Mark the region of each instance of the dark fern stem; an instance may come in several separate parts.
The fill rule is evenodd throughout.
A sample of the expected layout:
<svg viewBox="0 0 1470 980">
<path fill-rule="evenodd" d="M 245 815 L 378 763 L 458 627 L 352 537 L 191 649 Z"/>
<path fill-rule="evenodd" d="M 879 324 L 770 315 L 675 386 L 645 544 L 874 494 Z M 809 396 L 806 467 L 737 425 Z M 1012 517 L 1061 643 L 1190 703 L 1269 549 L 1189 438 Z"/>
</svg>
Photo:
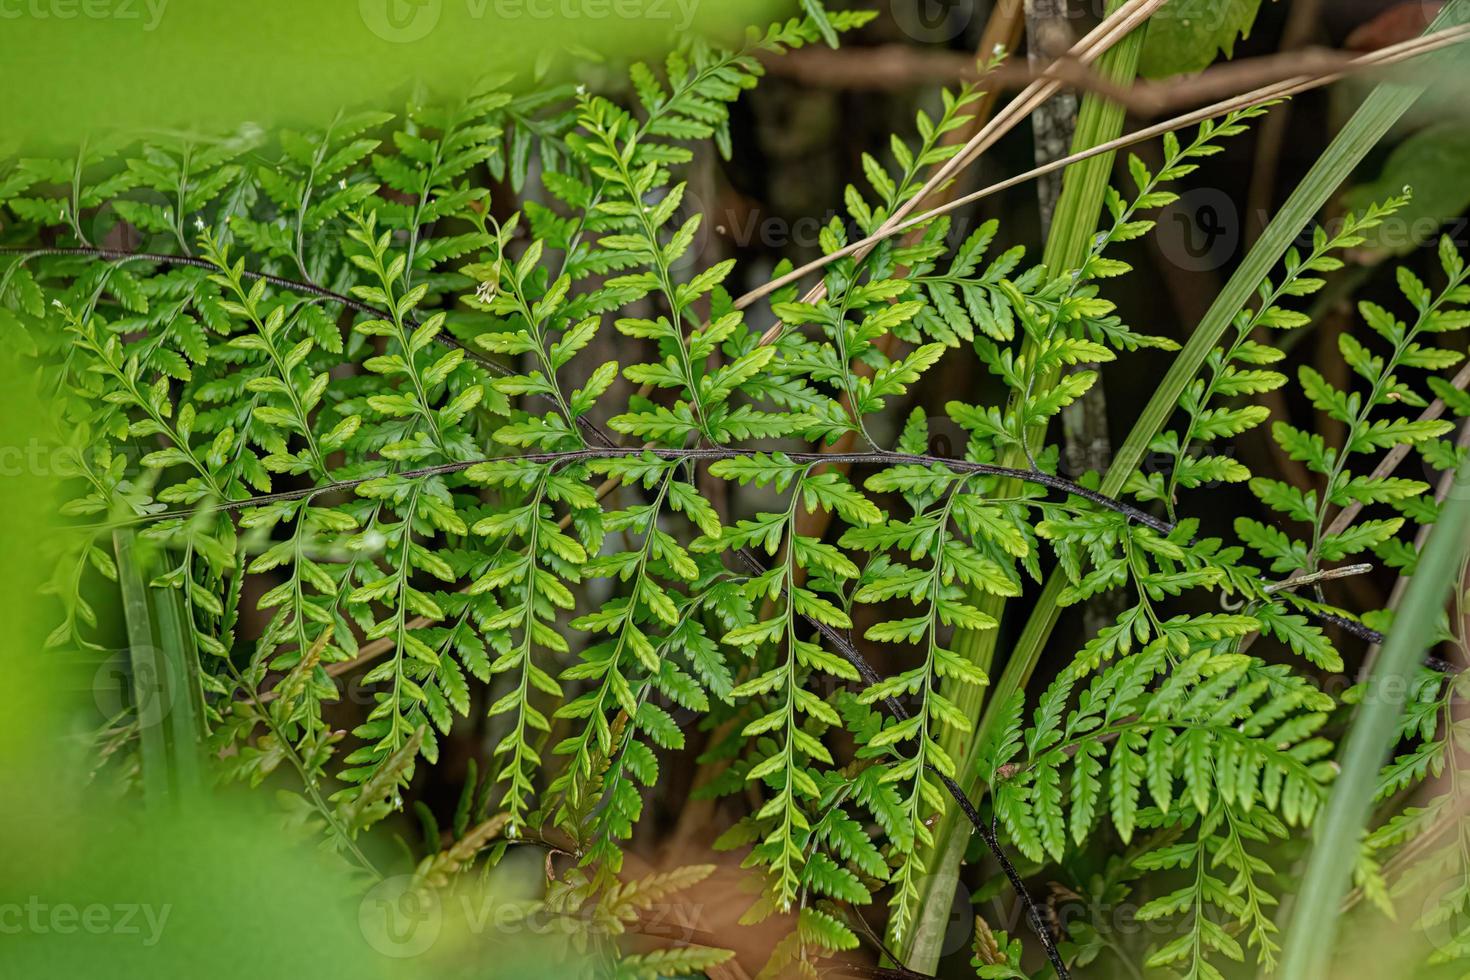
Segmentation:
<svg viewBox="0 0 1470 980">
<path fill-rule="evenodd" d="M 991 475 L 1029 482 L 1086 499 L 1163 534 L 1171 533 L 1175 526 L 1124 502 L 1089 489 L 1066 479 L 1039 472 L 924 455 L 915 455 L 893 452 L 867 452 L 843 454 L 811 452 L 791 452 L 783 455 L 797 463 L 871 463 L 887 465 L 940 465 L 958 472 Z M 720 448 L 633 448 L 614 446 L 511 456 L 487 457 L 434 465 L 401 472 L 396 476 L 407 480 L 458 473 L 477 465 L 511 461 L 562 466 L 601 459 L 636 457 L 647 455 L 686 462 L 711 462 L 752 456 L 754 451 Z M 378 477 L 371 476 L 339 481 L 312 487 L 214 503 L 205 507 L 148 516 L 152 520 L 204 511 L 230 511 L 353 489 Z"/>
<path fill-rule="evenodd" d="M 1005 852 L 991 824 L 984 819 L 956 781 L 926 762 L 924 767 L 936 775 L 999 863 L 1013 889 L 1026 909 L 1028 920 L 1044 947 L 1047 955 L 1060 980 L 1069 980 L 1070 974 L 1049 930 L 1041 916 L 1039 908 L 1027 889 L 1018 870 Z M 869 686 L 878 684 L 884 679 L 847 639 L 832 627 L 809 617 L 803 616 L 859 673 Z M 880 700 L 896 720 L 903 721 L 910 717 L 909 712 L 893 695 L 887 695 Z M 738 551 L 739 556 L 754 575 L 765 573 L 764 566 L 749 548 Z"/>
</svg>

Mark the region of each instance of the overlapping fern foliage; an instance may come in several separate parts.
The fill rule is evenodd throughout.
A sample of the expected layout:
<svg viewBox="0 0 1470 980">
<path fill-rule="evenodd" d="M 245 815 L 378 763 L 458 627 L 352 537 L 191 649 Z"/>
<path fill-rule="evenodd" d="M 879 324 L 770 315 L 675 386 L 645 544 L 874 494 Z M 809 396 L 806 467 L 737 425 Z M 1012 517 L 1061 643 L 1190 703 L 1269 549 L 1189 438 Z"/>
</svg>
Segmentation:
<svg viewBox="0 0 1470 980">
<path fill-rule="evenodd" d="M 88 144 L 70 157 L 18 160 L 0 171 L 8 253 L 0 270 L 0 326 L 38 360 L 38 387 L 57 401 L 51 441 L 70 467 L 54 580 L 60 650 L 107 645 L 106 595 L 139 580 L 179 614 L 184 693 L 199 704 L 209 750 L 232 778 L 294 786 L 290 816 L 374 876 L 360 841 L 369 827 L 401 809 L 417 770 L 440 763 L 440 739 L 473 711 L 489 714 L 490 744 L 452 817 L 427 816 L 414 888 L 440 888 L 511 843 L 555 844 L 575 858 L 541 903 L 555 914 L 613 924 L 593 946 L 618 975 L 688 975 L 728 955 L 698 945 L 629 954 L 612 942 L 648 903 L 700 882 L 706 866 L 621 881 L 625 846 L 696 718 L 715 776 L 700 789 L 736 817 L 720 839 L 760 884 L 743 921 L 790 916 L 765 970 L 808 974 L 872 937 L 875 908 L 894 941 L 916 928 L 932 823 L 960 775 L 944 736 L 970 739 L 977 724 L 940 687 L 987 685 L 987 671 L 950 647 L 954 631 L 998 628 L 973 596 L 1020 597 L 1054 565 L 1067 574 L 1066 605 L 1121 591 L 1126 611 L 1078 650 L 1058 652 L 1059 675 L 1003 706 L 1004 723 L 978 754 L 989 793 L 973 803 L 1021 868 L 1140 900 L 1164 941 L 1079 922 L 1060 946 L 1073 966 L 1110 954 L 1211 978 L 1236 961 L 1274 962 L 1283 854 L 1310 824 L 1330 784 L 1334 701 L 1315 681 L 1343 667 L 1321 624 L 1356 620 L 1306 588 L 1334 565 L 1369 551 L 1412 573 L 1412 533 L 1435 519 L 1428 484 L 1371 469 L 1384 452 L 1411 445 L 1437 471 L 1462 458 L 1445 421 L 1409 418 L 1428 390 L 1467 416 L 1470 401 L 1440 374 L 1464 356 L 1427 340 L 1467 325 L 1468 271 L 1449 245 L 1435 286 L 1402 272 L 1403 311 L 1362 305 L 1377 347 L 1344 332 L 1341 356 L 1363 381 L 1344 391 L 1304 368 L 1299 384 L 1312 405 L 1346 427 L 1342 446 L 1276 419 L 1274 438 L 1322 480 L 1315 489 L 1252 474 L 1223 448 L 1269 414 L 1250 397 L 1286 384 L 1272 336 L 1307 324 L 1300 303 L 1401 199 L 1365 211 L 1290 256 L 1208 362 L 1151 448 L 1171 464 L 1130 478 L 1127 503 L 1057 475 L 1058 445 L 1034 434 L 1097 381 L 1094 370 L 1059 370 L 1177 346 L 1124 324 L 1103 294 L 1128 268 L 1113 246 L 1146 235 L 1177 181 L 1263 110 L 1246 110 L 1166 141 L 1156 173 L 1135 159 L 1079 269 L 1047 269 L 995 244 L 993 222 L 959 238 L 946 218 L 826 269 L 824 299 L 803 303 L 792 286 L 749 314 L 731 298 L 732 263 L 703 264 L 681 174 L 700 140 L 728 152 L 727 106 L 760 78 L 762 56 L 829 40 L 866 19 L 806 4 L 806 16 L 754 32 L 733 49 L 686 38 L 661 64 L 633 64 L 627 92 L 593 93 L 577 85 L 494 78 L 460 101 L 390 113 L 345 111 L 316 131 Z M 966 124 L 978 91 L 964 86 L 892 146 L 821 234 L 827 253 L 877 229 L 955 149 L 942 137 Z M 1403 735 L 1414 744 L 1384 775 L 1385 799 L 1453 765 L 1465 734 L 1447 706 L 1461 681 L 1427 672 Z M 1008 398 L 946 408 L 969 438 L 959 459 L 931 455 L 927 419 L 905 399 L 942 358 L 962 358 L 996 378 Z M 1387 861 L 1456 804 L 1453 792 L 1391 815 L 1364 843 L 1362 887 L 1386 907 L 1421 867 L 1437 874 L 1464 849 L 1422 854 L 1402 879 Z M 1284 525 L 1240 519 L 1237 542 L 1201 535 L 1196 511 L 1214 483 L 1246 481 Z M 974 952 L 979 976 L 1019 976 L 1026 934 L 979 922 Z M 327 721 L 348 677 L 372 699 L 350 733 Z M 835 517 L 823 536 L 803 534 L 797 518 L 816 509 Z M 143 746 L 118 749 L 124 773 L 153 764 Z M 1464 884 L 1432 923 L 1468 908 Z M 859 448 L 837 457 L 821 450 L 850 434 Z M 1124 855 L 1084 882 L 1099 853 Z"/>
</svg>

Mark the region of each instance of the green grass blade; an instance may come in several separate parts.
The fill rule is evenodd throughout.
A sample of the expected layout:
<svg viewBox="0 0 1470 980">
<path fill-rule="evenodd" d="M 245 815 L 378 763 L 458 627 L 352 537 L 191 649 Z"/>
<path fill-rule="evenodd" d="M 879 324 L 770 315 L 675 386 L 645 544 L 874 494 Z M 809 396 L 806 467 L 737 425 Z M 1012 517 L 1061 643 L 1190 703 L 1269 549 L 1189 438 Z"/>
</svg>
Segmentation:
<svg viewBox="0 0 1470 980">
<path fill-rule="evenodd" d="M 167 704 L 165 666 L 154 638 L 146 574 L 138 550 L 136 537 L 130 530 L 114 531 L 113 540 L 128 646 L 129 674 L 140 739 L 140 765 L 144 799 L 150 806 L 162 804 L 169 796 L 168 748 L 163 719 Z"/>
<path fill-rule="evenodd" d="M 128 645 L 129 679 L 139 732 L 141 777 L 145 802 L 150 806 L 178 802 L 201 786 L 198 745 L 203 733 L 202 692 L 198 683 L 198 662 L 191 629 L 187 627 L 181 592 L 149 585 L 155 554 L 130 531 L 114 532 L 114 545 Z"/>
<path fill-rule="evenodd" d="M 1097 228 L 1116 153 L 1106 153 L 1072 164 L 1065 169 L 1064 185 L 1055 210 L 1043 255 L 1043 263 L 1052 271 L 1077 268 L 1085 259 Z M 1122 134 L 1126 113 L 1122 106 L 1102 98 L 1089 96 L 1083 102 L 1079 112 L 1071 152 L 1081 152 L 1110 141 Z M 1116 84 L 1126 86 L 1135 78 L 1145 35 L 1145 29 L 1138 29 L 1122 40 L 1099 60 L 1098 75 Z M 1122 4 L 1115 0 L 1108 7 L 1109 15 Z"/>
<path fill-rule="evenodd" d="M 1367 690 L 1339 758 L 1340 772 L 1317 830 L 1304 881 L 1294 904 L 1296 911 L 1283 931 L 1286 941 L 1280 980 L 1316 980 L 1327 976 L 1343 897 L 1347 890 L 1357 848 L 1370 814 L 1381 767 L 1389 757 L 1414 672 L 1432 643 L 1451 585 L 1457 585 L 1459 564 L 1470 547 L 1470 465 L 1468 461 L 1460 470 L 1407 589 L 1371 675 Z"/>
<path fill-rule="evenodd" d="M 919 913 L 913 932 L 904 940 L 906 966 L 925 972 L 934 972 L 949 923 L 950 908 L 970 827 L 952 803 L 939 816 Z M 1064 172 L 1064 186 L 1056 207 L 1042 260 L 1051 269 L 1072 268 L 1083 262 L 1095 230 L 1112 170 L 1114 154 L 1105 154 L 1070 165 Z M 1111 140 L 1121 133 L 1126 113 L 1121 106 L 1096 96 L 1087 96 L 1080 107 L 1072 147 L 1077 152 Z M 1140 28 L 1121 41 L 1099 59 L 1098 72 L 1118 84 L 1129 84 L 1135 76 L 1145 33 Z M 962 656 L 988 670 L 993 663 L 998 630 L 957 632 L 954 649 Z M 945 692 L 970 719 L 978 719 L 987 701 L 987 690 L 966 684 Z M 980 609 L 1000 621 L 1006 600 L 984 593 L 971 597 Z M 972 748 L 946 736 L 946 750 L 961 756 Z M 1108 14 L 1122 5 L 1122 0 L 1109 0 Z"/>
<path fill-rule="evenodd" d="M 192 632 L 186 621 L 187 610 L 182 589 L 154 587 L 150 589 L 159 638 L 158 653 L 164 664 L 164 679 L 168 685 L 167 711 L 163 719 L 172 787 L 181 797 L 201 788 L 200 763 L 197 745 L 204 734 L 203 698 L 197 649 Z"/>
</svg>

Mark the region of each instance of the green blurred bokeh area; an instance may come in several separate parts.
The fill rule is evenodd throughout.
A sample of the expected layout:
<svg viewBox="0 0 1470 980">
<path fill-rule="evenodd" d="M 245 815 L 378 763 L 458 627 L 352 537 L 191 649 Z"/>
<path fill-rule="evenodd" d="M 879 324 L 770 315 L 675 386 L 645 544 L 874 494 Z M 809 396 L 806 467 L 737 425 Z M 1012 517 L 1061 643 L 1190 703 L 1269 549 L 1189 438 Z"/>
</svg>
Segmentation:
<svg viewBox="0 0 1470 980">
<path fill-rule="evenodd" d="M 10 466 L 0 473 L 0 619 L 5 623 L 0 662 L 6 681 L 6 709 L 0 713 L 0 952 L 0 977 L 53 978 L 186 976 L 259 977 L 299 970 L 314 976 L 382 976 L 385 961 L 364 940 L 357 913 L 361 883 L 349 880 L 341 866 L 284 839 L 267 793 L 250 800 L 242 792 L 169 811 L 146 811 L 134 801 L 112 799 L 87 782 L 90 758 L 84 735 L 104 722 L 95 686 L 102 657 L 82 658 L 73 651 L 42 651 L 57 608 L 39 595 L 47 577 L 47 538 L 56 534 L 54 479 L 36 467 Z M 27 446 L 42 429 L 42 406 L 29 395 L 35 386 L 13 356 L 0 354 L 0 447 Z"/>
<path fill-rule="evenodd" d="M 181 128 L 225 129 L 247 121 L 265 125 L 313 123 L 343 106 L 391 107 L 390 96 L 410 82 L 422 82 L 435 91 L 451 93 L 485 74 L 532 73 L 540 61 L 559 52 L 576 59 L 621 53 L 657 56 L 668 38 L 689 32 L 726 37 L 795 9 L 796 3 L 761 0 L 307 0 L 0 0 L 0 87 L 9 94 L 0 140 L 29 152 L 69 145 L 94 131 Z"/>
</svg>

